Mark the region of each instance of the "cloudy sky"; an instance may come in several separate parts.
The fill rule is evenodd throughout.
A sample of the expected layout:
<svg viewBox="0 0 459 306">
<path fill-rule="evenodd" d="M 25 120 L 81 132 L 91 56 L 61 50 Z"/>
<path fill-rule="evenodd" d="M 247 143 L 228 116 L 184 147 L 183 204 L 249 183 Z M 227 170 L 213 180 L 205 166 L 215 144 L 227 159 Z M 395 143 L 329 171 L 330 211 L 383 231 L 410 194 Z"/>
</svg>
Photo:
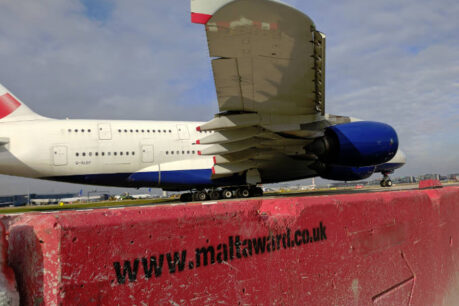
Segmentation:
<svg viewBox="0 0 459 306">
<path fill-rule="evenodd" d="M 217 110 L 216 97 L 203 26 L 190 23 L 189 0 L 135 0 L 129 1 L 113 0 L 41 0 L 0 0 L 0 81 L 34 110 L 42 115 L 57 118 L 176 120 L 209 120 Z M 395 175 L 416 175 L 424 173 L 459 173 L 459 6 L 457 0 L 372 0 L 314 1 L 290 0 L 286 2 L 303 11 L 315 21 L 317 29 L 327 34 L 327 112 L 386 122 L 395 127 L 399 134 L 402 149 L 408 154 L 408 164 Z M 50 183 L 0 176 L 0 194 L 29 190 L 44 191 L 79 190 L 79 186 Z"/>
</svg>

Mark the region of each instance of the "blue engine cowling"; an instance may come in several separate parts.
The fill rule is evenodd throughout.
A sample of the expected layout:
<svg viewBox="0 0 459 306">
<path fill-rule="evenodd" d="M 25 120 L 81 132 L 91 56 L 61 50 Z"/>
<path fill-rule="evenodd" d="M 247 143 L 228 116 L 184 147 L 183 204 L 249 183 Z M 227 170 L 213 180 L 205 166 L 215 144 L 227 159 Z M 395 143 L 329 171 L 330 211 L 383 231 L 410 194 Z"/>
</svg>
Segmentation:
<svg viewBox="0 0 459 306">
<path fill-rule="evenodd" d="M 361 180 L 365 179 L 369 177 L 373 174 L 375 170 L 375 166 L 357 167 L 344 166 L 334 165 L 328 165 L 326 169 L 320 173 L 321 177 L 326 179 L 335 180 L 346 181 Z"/>
<path fill-rule="evenodd" d="M 398 138 L 394 129 L 390 126 L 384 123 L 365 121 L 359 121 L 332 126 L 327 128 L 323 137 L 317 139 L 305 149 L 317 155 L 322 162 L 329 164 L 358 167 L 381 164 L 386 162 L 393 158 L 397 151 L 398 147 Z"/>
</svg>

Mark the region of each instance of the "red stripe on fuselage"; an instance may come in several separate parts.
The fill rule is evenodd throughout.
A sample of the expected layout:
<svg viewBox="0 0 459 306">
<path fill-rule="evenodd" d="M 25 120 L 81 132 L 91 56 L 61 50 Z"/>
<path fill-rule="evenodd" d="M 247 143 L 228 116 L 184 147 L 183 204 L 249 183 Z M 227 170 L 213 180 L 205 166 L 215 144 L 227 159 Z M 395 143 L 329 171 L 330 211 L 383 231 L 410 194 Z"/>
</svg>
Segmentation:
<svg viewBox="0 0 459 306">
<path fill-rule="evenodd" d="M 212 15 L 197 13 L 193 13 L 192 11 L 191 16 L 191 22 L 194 23 L 206 24 L 209 21 L 212 16 Z"/>
<path fill-rule="evenodd" d="M 8 93 L 4 94 L 5 95 L 0 96 L 0 119 L 1 119 L 7 116 L 16 110 L 21 104 L 20 102 L 16 100 L 13 96 Z"/>
</svg>

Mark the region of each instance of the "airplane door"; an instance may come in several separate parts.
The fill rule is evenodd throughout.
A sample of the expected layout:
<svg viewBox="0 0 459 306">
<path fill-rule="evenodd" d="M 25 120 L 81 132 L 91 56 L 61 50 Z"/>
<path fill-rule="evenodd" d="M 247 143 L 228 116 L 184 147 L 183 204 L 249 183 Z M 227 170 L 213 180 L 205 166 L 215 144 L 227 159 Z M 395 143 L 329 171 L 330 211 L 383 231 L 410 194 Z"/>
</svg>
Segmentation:
<svg viewBox="0 0 459 306">
<path fill-rule="evenodd" d="M 183 140 L 188 139 L 189 139 L 189 134 L 187 126 L 183 124 L 178 124 L 177 127 L 178 135 L 179 139 Z"/>
<path fill-rule="evenodd" d="M 142 145 L 142 162 L 147 163 L 152 163 L 154 160 L 154 156 L 153 145 Z"/>
<path fill-rule="evenodd" d="M 98 123 L 99 139 L 102 140 L 109 140 L 112 138 L 111 135 L 111 129 L 110 124 L 106 123 L 100 123 L 99 125 Z"/>
<path fill-rule="evenodd" d="M 67 147 L 63 146 L 54 146 L 52 151 L 53 157 L 53 164 L 56 166 L 62 166 L 67 164 Z"/>
</svg>

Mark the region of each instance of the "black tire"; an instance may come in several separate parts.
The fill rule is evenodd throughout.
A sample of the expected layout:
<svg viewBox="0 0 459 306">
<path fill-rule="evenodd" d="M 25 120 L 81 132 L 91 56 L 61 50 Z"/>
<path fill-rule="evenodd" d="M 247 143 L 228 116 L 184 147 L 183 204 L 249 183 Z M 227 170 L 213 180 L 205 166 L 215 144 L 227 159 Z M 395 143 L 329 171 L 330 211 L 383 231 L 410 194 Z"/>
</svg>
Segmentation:
<svg viewBox="0 0 459 306">
<path fill-rule="evenodd" d="M 239 197 L 243 198 L 247 198 L 251 196 L 250 190 L 248 188 L 244 187 L 240 188 L 239 188 L 237 193 Z"/>
<path fill-rule="evenodd" d="M 225 189 L 222 191 L 222 195 L 221 195 L 223 199 L 229 199 L 233 197 L 233 192 L 229 189 Z"/>
<path fill-rule="evenodd" d="M 192 201 L 192 194 L 190 193 L 183 193 L 182 195 L 181 193 L 180 200 L 180 201 L 184 202 L 188 202 Z"/>
<path fill-rule="evenodd" d="M 262 188 L 258 187 L 254 187 L 256 188 L 253 188 L 252 193 L 254 197 L 258 197 L 263 196 L 263 192 Z"/>
<path fill-rule="evenodd" d="M 203 201 L 207 200 L 208 195 L 207 194 L 205 191 L 200 191 L 198 192 L 197 193 L 197 200 L 199 201 Z"/>
<path fill-rule="evenodd" d="M 387 181 L 383 180 L 380 182 L 380 186 L 382 187 L 386 187 L 386 182 Z"/>
<path fill-rule="evenodd" d="M 209 196 L 210 200 L 216 200 L 220 199 L 220 192 L 216 190 L 213 190 L 209 192 Z"/>
<path fill-rule="evenodd" d="M 387 180 L 385 185 L 387 186 L 385 187 L 392 187 L 392 181 L 391 180 Z"/>
</svg>

